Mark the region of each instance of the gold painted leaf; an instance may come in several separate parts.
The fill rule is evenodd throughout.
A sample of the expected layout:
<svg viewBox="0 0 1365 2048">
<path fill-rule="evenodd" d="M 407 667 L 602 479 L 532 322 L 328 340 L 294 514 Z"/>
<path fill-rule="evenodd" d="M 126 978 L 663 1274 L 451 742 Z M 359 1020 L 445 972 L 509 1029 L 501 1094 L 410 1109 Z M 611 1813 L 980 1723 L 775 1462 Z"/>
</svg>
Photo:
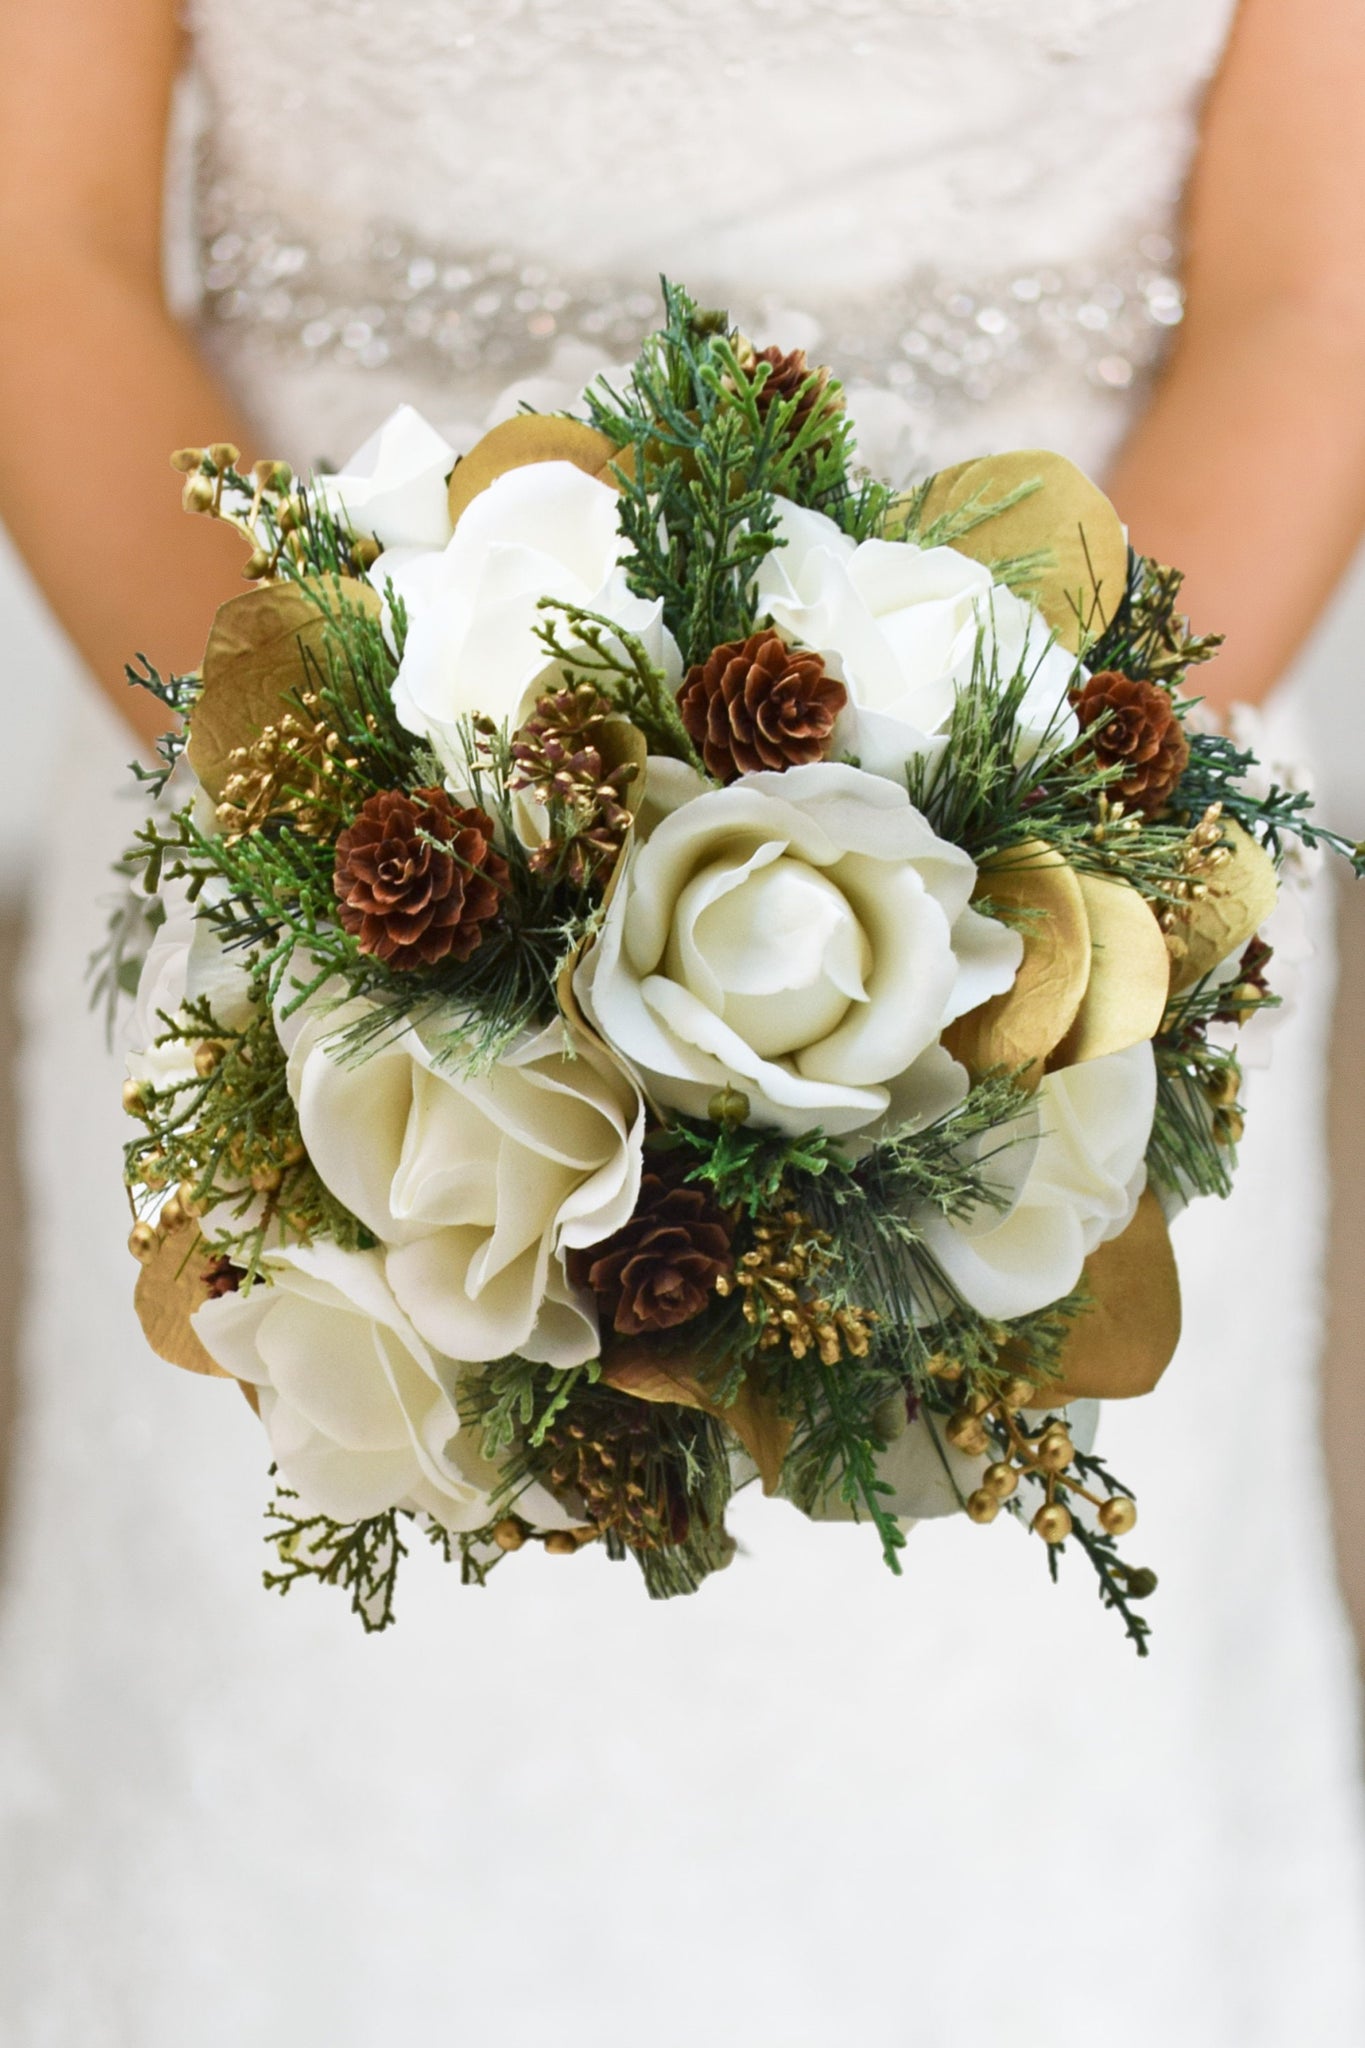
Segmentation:
<svg viewBox="0 0 1365 2048">
<path fill-rule="evenodd" d="M 944 1033 L 943 1044 L 976 1078 L 993 1068 L 1030 1069 L 1024 1078 L 1036 1086 L 1046 1060 L 1070 1030 L 1082 1001 L 1091 970 L 1090 926 L 1077 877 L 1054 849 L 1037 840 L 1014 848 L 979 873 L 975 894 L 1005 909 L 1024 912 L 1017 926 L 1024 945 L 1024 956 L 1012 987 L 959 1019 Z"/>
<path fill-rule="evenodd" d="M 611 440 L 584 422 L 551 415 L 525 413 L 516 415 L 494 427 L 455 465 L 448 484 L 448 506 L 452 524 L 456 524 L 473 499 L 501 476 L 519 467 L 548 462 L 567 462 L 615 488 L 619 486 L 610 469 L 622 454 Z"/>
<path fill-rule="evenodd" d="M 150 1259 L 140 1267 L 133 1303 L 149 1347 L 162 1359 L 187 1371 L 217 1377 L 232 1378 L 215 1362 L 191 1326 L 191 1316 L 210 1298 L 203 1276 L 212 1259 L 196 1223 L 187 1222 L 163 1235 Z"/>
<path fill-rule="evenodd" d="M 189 763 L 210 796 L 219 800 L 229 773 L 229 758 L 235 748 L 253 745 L 267 725 L 277 724 L 308 680 L 302 650 L 310 650 L 325 668 L 326 614 L 296 583 L 271 581 L 232 598 L 219 607 L 211 629 L 202 667 L 202 688 L 191 715 L 187 754 Z M 330 578 L 326 585 L 329 604 L 345 603 L 378 616 L 382 601 L 371 585 L 348 578 Z"/>
<path fill-rule="evenodd" d="M 1062 1352 L 1060 1379 L 1046 1382 L 1046 1406 L 1083 1398 L 1126 1399 L 1148 1394 L 1157 1384 L 1175 1352 L 1182 1331 L 1179 1276 L 1166 1222 L 1157 1196 L 1149 1189 L 1142 1195 L 1132 1222 L 1120 1236 L 1099 1247 L 1086 1261 L 1084 1275 L 1092 1300 L 1073 1322 Z"/>
<path fill-rule="evenodd" d="M 1091 934 L 1090 974 L 1075 1021 L 1048 1063 L 1054 1068 L 1078 1064 L 1124 1050 L 1152 1039 L 1159 1029 L 1169 996 L 1170 960 L 1163 933 L 1153 912 L 1138 892 L 1126 884 L 1082 873 L 1076 874 Z"/>
<path fill-rule="evenodd" d="M 758 1468 L 766 1496 L 775 1494 L 795 1426 L 781 1415 L 775 1397 L 757 1385 L 751 1373 L 732 1405 L 718 1405 L 698 1378 L 685 1364 L 633 1347 L 603 1366 L 602 1382 L 641 1400 L 685 1406 L 713 1416 L 732 1432 Z"/>
<path fill-rule="evenodd" d="M 1046 553 L 1047 565 L 1023 585 L 1064 647 L 1075 653 L 1094 640 L 1110 621 L 1126 593 L 1129 553 L 1122 526 L 1108 498 L 1068 459 L 1046 450 L 1020 450 L 965 462 L 939 473 L 931 482 L 922 514 L 922 527 L 977 500 L 984 505 L 1000 502 L 1028 483 L 1039 485 L 1016 503 L 978 523 L 951 543 L 958 551 L 989 565 Z"/>
<path fill-rule="evenodd" d="M 1275 865 L 1265 850 L 1233 819 L 1222 821 L 1230 858 L 1209 877 L 1207 895 L 1182 907 L 1172 933 L 1172 994 L 1187 990 L 1227 958 L 1244 947 L 1273 911 L 1279 893 Z"/>
</svg>

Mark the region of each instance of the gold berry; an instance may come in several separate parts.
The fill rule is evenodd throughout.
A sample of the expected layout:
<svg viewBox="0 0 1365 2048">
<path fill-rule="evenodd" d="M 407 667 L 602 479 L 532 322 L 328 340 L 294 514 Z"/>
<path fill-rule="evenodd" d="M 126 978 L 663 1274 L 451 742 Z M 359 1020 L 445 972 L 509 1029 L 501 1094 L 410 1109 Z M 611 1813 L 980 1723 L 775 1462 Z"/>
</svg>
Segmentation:
<svg viewBox="0 0 1365 2048">
<path fill-rule="evenodd" d="M 990 1524 L 999 1513 L 1000 1501 L 996 1494 L 982 1486 L 967 1497 L 965 1505 L 968 1517 L 975 1523 L 982 1525 Z"/>
<path fill-rule="evenodd" d="M 1034 1382 L 1023 1376 L 1015 1376 L 1007 1381 L 1001 1393 L 1001 1398 L 1007 1409 L 1016 1410 L 1028 1406 L 1036 1397 L 1038 1390 Z"/>
<path fill-rule="evenodd" d="M 1067 1432 L 1061 1429 L 1049 1429 L 1034 1449 L 1035 1459 L 1043 1470 L 1055 1473 L 1064 1472 L 1074 1459 L 1074 1446 Z"/>
<path fill-rule="evenodd" d="M 950 1417 L 945 1428 L 945 1435 L 952 1446 L 966 1455 L 980 1455 L 987 1447 L 987 1435 L 979 1417 L 965 1410 L 959 1410 Z"/>
<path fill-rule="evenodd" d="M 133 1116 L 145 1116 L 148 1108 L 146 1092 L 142 1083 L 136 1080 L 129 1079 L 124 1082 L 122 1090 L 122 1105 L 125 1112 Z"/>
<path fill-rule="evenodd" d="M 1033 1519 L 1032 1528 L 1049 1545 L 1060 1545 L 1072 1532 L 1072 1518 L 1067 1508 L 1061 1502 L 1049 1502 L 1039 1509 Z"/>
<path fill-rule="evenodd" d="M 569 1530 L 553 1530 L 544 1537 L 544 1547 L 548 1554 L 563 1555 L 575 1554 L 578 1548 L 577 1540 Z"/>
<path fill-rule="evenodd" d="M 1127 1534 L 1136 1525 L 1137 1511 L 1134 1502 L 1125 1496 L 1117 1495 L 1105 1501 L 1098 1510 L 1098 1519 L 1103 1529 L 1110 1535 L 1119 1536 Z"/>
<path fill-rule="evenodd" d="M 997 1462 L 988 1466 L 983 1476 L 983 1486 L 999 1500 L 1008 1499 L 1016 1492 L 1018 1484 L 1018 1474 L 1013 1465 L 1007 1462 Z"/>
<path fill-rule="evenodd" d="M 214 1041 L 205 1041 L 197 1047 L 194 1057 L 195 1072 L 202 1078 L 208 1078 L 220 1064 L 225 1054 L 225 1048 L 221 1043 Z"/>
<path fill-rule="evenodd" d="M 501 1520 L 494 1525 L 492 1532 L 493 1541 L 500 1549 L 506 1552 L 515 1551 L 522 1547 L 526 1539 L 526 1533 L 522 1524 L 514 1518 L 508 1517 Z"/>
<path fill-rule="evenodd" d="M 175 1231 L 185 1223 L 185 1214 L 177 1196 L 172 1194 L 163 1204 L 158 1219 L 159 1227 L 165 1231 Z"/>
<path fill-rule="evenodd" d="M 142 1263 L 149 1262 L 157 1248 L 158 1240 L 156 1231 L 147 1222 L 138 1222 L 131 1230 L 128 1240 L 128 1247 L 133 1256 Z"/>
</svg>

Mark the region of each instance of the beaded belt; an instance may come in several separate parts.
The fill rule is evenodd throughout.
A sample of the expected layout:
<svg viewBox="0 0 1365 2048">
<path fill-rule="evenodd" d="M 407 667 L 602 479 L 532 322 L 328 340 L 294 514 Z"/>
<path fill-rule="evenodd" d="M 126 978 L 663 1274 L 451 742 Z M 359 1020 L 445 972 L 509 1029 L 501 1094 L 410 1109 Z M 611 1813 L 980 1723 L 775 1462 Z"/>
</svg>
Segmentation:
<svg viewBox="0 0 1365 2048">
<path fill-rule="evenodd" d="M 215 327 L 249 329 L 252 350 L 372 369 L 394 367 L 414 376 L 496 372 L 504 383 L 544 369 L 559 338 L 580 337 L 605 360 L 629 357 L 658 314 L 657 292 L 522 261 L 505 251 L 458 252 L 422 246 L 400 228 L 379 224 L 326 239 L 311 239 L 275 215 L 242 215 L 210 187 L 200 205 L 204 317 Z M 1002 385 L 1054 365 L 1121 392 L 1157 360 L 1166 332 L 1183 317 L 1170 240 L 1152 233 L 1105 267 L 1036 267 L 955 284 L 924 270 L 911 271 L 898 287 L 858 302 L 845 298 L 821 325 L 820 346 L 852 382 L 862 378 L 926 397 L 949 391 L 971 400 L 986 400 Z"/>
</svg>

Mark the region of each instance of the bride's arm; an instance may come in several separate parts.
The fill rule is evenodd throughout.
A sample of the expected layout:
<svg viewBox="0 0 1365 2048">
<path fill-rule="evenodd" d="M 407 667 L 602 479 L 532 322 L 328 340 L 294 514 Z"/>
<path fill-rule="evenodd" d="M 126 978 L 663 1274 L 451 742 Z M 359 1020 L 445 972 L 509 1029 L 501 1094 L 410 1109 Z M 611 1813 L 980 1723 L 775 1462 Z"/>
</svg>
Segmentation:
<svg viewBox="0 0 1365 2048">
<path fill-rule="evenodd" d="M 216 602 L 240 587 L 240 553 L 225 530 L 184 515 L 167 455 L 175 447 L 207 438 L 242 439 L 234 411 L 163 302 L 161 279 L 161 183 L 168 110 L 179 50 L 175 0 L 0 0 L 0 510 L 40 585 L 100 682 L 144 735 L 156 728 L 158 705 L 123 684 L 122 662 L 141 647 L 164 668 L 193 667 L 202 652 L 205 622 Z M 268 148 L 269 112 L 263 109 L 263 146 Z"/>
<path fill-rule="evenodd" d="M 1214 701 L 1256 700 L 1277 680 L 1310 628 L 1365 528 L 1365 20 L 1358 0 L 1243 0 L 1227 56 L 1209 100 L 1187 216 L 1187 315 L 1168 372 L 1107 483 L 1140 548 L 1187 570 L 1186 599 L 1195 623 L 1227 631 L 1227 645 L 1201 681 Z"/>
</svg>

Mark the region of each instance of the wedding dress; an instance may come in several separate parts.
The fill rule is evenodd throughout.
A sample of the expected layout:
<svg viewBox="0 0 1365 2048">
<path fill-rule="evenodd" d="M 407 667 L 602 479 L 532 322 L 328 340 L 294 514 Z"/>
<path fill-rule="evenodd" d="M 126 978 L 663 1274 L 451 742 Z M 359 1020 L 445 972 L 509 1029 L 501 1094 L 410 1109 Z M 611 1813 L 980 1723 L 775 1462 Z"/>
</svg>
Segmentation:
<svg viewBox="0 0 1365 2048">
<path fill-rule="evenodd" d="M 1153 1658 L 1139 1665 L 1077 1563 L 1050 1589 L 1042 1546 L 1013 1525 L 922 1527 L 892 1579 L 867 1529 L 821 1526 L 746 1494 L 734 1518 L 746 1554 L 694 1599 L 657 1606 L 603 1556 L 521 1556 L 479 1593 L 426 1553 L 405 1565 L 396 1632 L 365 1639 L 337 1594 L 260 1590 L 266 1445 L 244 1402 L 155 1361 L 135 1330 L 119 1181 L 119 1074 L 84 1012 L 79 966 L 100 925 L 100 873 L 136 814 L 110 797 L 129 744 L 91 696 L 69 732 L 45 863 L 27 1071 L 35 1197 L 26 1395 L 0 1639 L 1 2037 L 16 2048 L 373 2047 L 401 2042 L 829 2048 L 873 2038 L 927 2048 L 1006 2038 L 1067 2048 L 1345 2048 L 1365 2040 L 1365 1870 L 1348 1642 L 1334 1594 L 1315 1422 L 1324 956 L 1254 1096 L 1238 1196 L 1182 1223 L 1188 1337 L 1156 1399 L 1105 1413 L 1105 1450 L 1142 1496 L 1136 1558 L 1158 1569 Z M 765 337 L 807 342 L 853 377 L 869 462 L 902 473 L 992 447 L 1047 443 L 1102 471 L 1180 306 L 1171 245 L 1202 92 L 1228 30 L 1229 0 L 190 0 L 198 154 L 195 219 L 204 342 L 260 427 L 259 452 L 338 460 L 402 397 L 466 439 L 501 390 L 562 391 L 593 362 L 624 359 L 652 317 L 661 267 Z"/>
</svg>

